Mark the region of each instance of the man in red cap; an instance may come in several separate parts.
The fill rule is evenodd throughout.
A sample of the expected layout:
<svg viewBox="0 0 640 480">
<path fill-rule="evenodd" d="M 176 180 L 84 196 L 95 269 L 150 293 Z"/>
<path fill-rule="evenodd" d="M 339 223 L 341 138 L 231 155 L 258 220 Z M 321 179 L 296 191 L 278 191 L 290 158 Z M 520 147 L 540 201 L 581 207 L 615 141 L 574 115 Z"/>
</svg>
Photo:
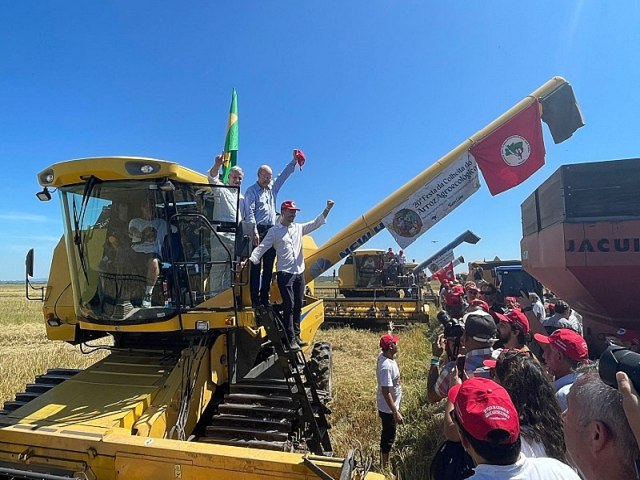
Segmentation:
<svg viewBox="0 0 640 480">
<path fill-rule="evenodd" d="M 574 331 L 566 328 L 562 328 L 555 331 L 549 336 L 536 333 L 534 337 L 541 345 L 544 351 L 543 358 L 548 370 L 555 378 L 553 385 L 562 411 L 567 410 L 567 397 L 572 386 L 578 375 L 575 371 L 580 364 L 588 362 L 588 349 L 584 338 Z"/>
<path fill-rule="evenodd" d="M 529 339 L 528 335 L 530 330 L 529 322 L 526 316 L 521 310 L 513 309 L 504 315 L 500 315 L 500 320 L 498 324 L 498 331 L 499 339 L 502 343 L 504 348 L 509 349 L 528 350 L 527 343 Z"/>
<path fill-rule="evenodd" d="M 520 426 L 518 413 L 509 395 L 505 389 L 491 380 L 479 377 L 475 377 L 453 387 L 449 391 L 447 408 L 455 422 L 464 448 L 474 461 L 476 465 L 474 474 L 467 478 L 478 480 L 526 479 L 539 480 L 553 479 L 566 480 L 576 480 L 580 478 L 569 466 L 555 459 L 543 457 L 529 458 L 521 454 Z"/>
<path fill-rule="evenodd" d="M 385 333 L 380 339 L 380 345 L 381 351 L 378 357 L 376 374 L 377 378 L 377 405 L 379 416 L 382 422 L 382 430 L 380 442 L 381 462 L 383 468 L 389 463 L 389 456 L 396 434 L 396 425 L 404 421 L 399 409 L 402 393 L 400 382 L 400 372 L 395 357 L 398 351 L 397 342 L 400 337 Z"/>
<path fill-rule="evenodd" d="M 300 339 L 300 324 L 301 310 L 304 297 L 304 274 L 305 267 L 302 249 L 302 237 L 318 228 L 326 222 L 326 218 L 335 203 L 331 200 L 327 200 L 325 209 L 313 221 L 305 223 L 294 223 L 296 215 L 299 209 L 293 201 L 287 200 L 281 204 L 281 214 L 279 224 L 270 229 L 262 241 L 254 250 L 249 259 L 254 265 L 259 265 L 262 257 L 271 247 L 275 248 L 277 258 L 276 267 L 278 285 L 283 301 L 283 309 L 284 325 L 291 348 L 295 350 L 308 344 Z"/>
</svg>

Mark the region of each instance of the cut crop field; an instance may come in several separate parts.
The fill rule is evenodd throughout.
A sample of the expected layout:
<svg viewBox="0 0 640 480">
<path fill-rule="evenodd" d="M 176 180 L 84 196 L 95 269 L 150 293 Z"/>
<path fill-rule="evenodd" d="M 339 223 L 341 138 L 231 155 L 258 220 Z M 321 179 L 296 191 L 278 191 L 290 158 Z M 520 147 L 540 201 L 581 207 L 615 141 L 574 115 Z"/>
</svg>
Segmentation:
<svg viewBox="0 0 640 480">
<path fill-rule="evenodd" d="M 379 337 L 383 332 L 345 328 L 334 328 L 319 331 L 316 340 L 330 341 L 333 346 L 333 399 L 329 406 L 333 412 L 329 419 L 332 425 L 331 438 L 337 455 L 343 456 L 351 449 L 358 449 L 363 455 L 374 459 L 374 469 L 378 469 L 380 422 L 377 413 L 375 396 L 376 388 L 375 371 Z M 47 340 L 39 301 L 29 301 L 24 298 L 24 287 L 20 285 L 0 285 L 0 403 L 11 399 L 39 374 L 50 368 L 85 368 L 105 356 L 103 350 L 88 355 L 81 353 L 79 347 Z M 400 336 L 398 361 L 402 377 L 403 395 L 401 410 L 405 419 L 405 425 L 399 426 L 392 456 L 392 473 L 403 479 L 427 478 L 429 463 L 442 437 L 442 403 L 430 406 L 426 399 L 426 379 L 430 354 L 430 335 L 427 326 L 418 326 L 397 331 Z"/>
</svg>

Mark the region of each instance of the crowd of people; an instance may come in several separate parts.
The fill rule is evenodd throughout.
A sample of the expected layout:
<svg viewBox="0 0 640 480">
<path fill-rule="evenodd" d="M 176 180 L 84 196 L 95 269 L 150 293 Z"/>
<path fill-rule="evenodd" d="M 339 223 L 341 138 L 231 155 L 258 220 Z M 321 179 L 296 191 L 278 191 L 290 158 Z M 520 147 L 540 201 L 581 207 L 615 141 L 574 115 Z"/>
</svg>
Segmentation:
<svg viewBox="0 0 640 480">
<path fill-rule="evenodd" d="M 396 254 L 390 246 L 387 251 L 382 254 L 372 254 L 364 255 L 362 262 L 360 280 L 361 286 L 371 288 L 380 287 L 384 287 L 388 285 L 398 286 L 401 282 L 399 281 L 400 277 L 406 276 L 406 283 L 409 287 L 415 283 L 415 278 L 412 272 L 406 275 L 405 266 L 407 260 L 403 250 L 399 250 Z"/>
<path fill-rule="evenodd" d="M 618 389 L 609 386 L 600 378 L 597 362 L 590 361 L 588 347 L 582 335 L 582 316 L 563 301 L 544 304 L 535 292 L 524 297 L 506 297 L 501 303 L 499 291 L 493 284 L 482 281 L 443 282 L 441 288 L 443 310 L 437 315 L 445 330 L 434 342 L 427 381 L 427 397 L 430 402 L 445 401 L 443 431 L 445 438 L 432 463 L 431 479 L 582 479 L 585 480 L 639 479 L 640 399 L 626 373 L 617 372 Z M 398 408 L 402 390 L 395 388 L 388 375 L 378 374 L 382 404 L 379 395 L 378 407 L 384 418 L 380 449 L 386 463 L 390 449 L 389 438 L 395 431 L 393 420 L 400 424 L 404 420 Z M 397 343 L 397 337 L 381 339 L 382 357 L 389 357 L 389 352 L 397 352 L 397 347 L 389 347 L 391 340 Z M 387 393 L 400 390 L 396 404 L 386 397 Z M 385 418 L 381 406 L 394 414 Z"/>
</svg>

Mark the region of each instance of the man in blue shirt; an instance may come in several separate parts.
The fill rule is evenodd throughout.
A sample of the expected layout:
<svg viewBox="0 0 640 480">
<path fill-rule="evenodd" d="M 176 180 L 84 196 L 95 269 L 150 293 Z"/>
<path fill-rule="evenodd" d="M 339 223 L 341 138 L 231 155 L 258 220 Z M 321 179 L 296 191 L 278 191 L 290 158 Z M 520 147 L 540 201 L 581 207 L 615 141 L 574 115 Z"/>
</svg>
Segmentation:
<svg viewBox="0 0 640 480">
<path fill-rule="evenodd" d="M 269 230 L 276 223 L 276 206 L 277 196 L 284 183 L 293 172 L 297 161 L 295 150 L 292 159 L 280 174 L 273 180 L 271 167 L 263 164 L 258 170 L 258 177 L 257 182 L 250 186 L 245 193 L 244 204 L 245 220 L 254 223 L 256 227 L 253 245 L 257 246 L 264 238 Z M 260 262 L 251 265 L 250 280 L 250 288 L 252 303 L 255 307 L 260 304 L 269 305 L 269 293 L 276 253 L 274 248 L 270 248 L 262 257 Z"/>
</svg>

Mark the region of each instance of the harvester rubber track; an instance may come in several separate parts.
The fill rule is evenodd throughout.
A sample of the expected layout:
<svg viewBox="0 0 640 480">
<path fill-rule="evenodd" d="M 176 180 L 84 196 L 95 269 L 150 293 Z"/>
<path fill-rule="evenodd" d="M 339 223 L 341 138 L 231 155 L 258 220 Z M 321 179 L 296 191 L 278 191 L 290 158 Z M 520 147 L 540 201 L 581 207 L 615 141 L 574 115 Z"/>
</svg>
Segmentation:
<svg viewBox="0 0 640 480">
<path fill-rule="evenodd" d="M 44 374 L 38 375 L 35 379 L 34 383 L 27 384 L 25 391 L 15 395 L 15 400 L 11 401 L 6 401 L 2 410 L 0 410 L 0 415 L 4 415 L 9 414 L 46 392 L 79 373 L 82 370 L 76 369 L 55 368 L 49 370 Z"/>
<path fill-rule="evenodd" d="M 281 451 L 293 451 L 299 442 L 295 428 L 297 421 L 297 407 L 291 396 L 285 379 L 244 379 L 230 386 L 230 391 L 218 407 L 218 412 L 212 419 L 211 425 L 207 426 L 205 435 L 198 440 L 204 442 L 258 448 Z"/>
</svg>

